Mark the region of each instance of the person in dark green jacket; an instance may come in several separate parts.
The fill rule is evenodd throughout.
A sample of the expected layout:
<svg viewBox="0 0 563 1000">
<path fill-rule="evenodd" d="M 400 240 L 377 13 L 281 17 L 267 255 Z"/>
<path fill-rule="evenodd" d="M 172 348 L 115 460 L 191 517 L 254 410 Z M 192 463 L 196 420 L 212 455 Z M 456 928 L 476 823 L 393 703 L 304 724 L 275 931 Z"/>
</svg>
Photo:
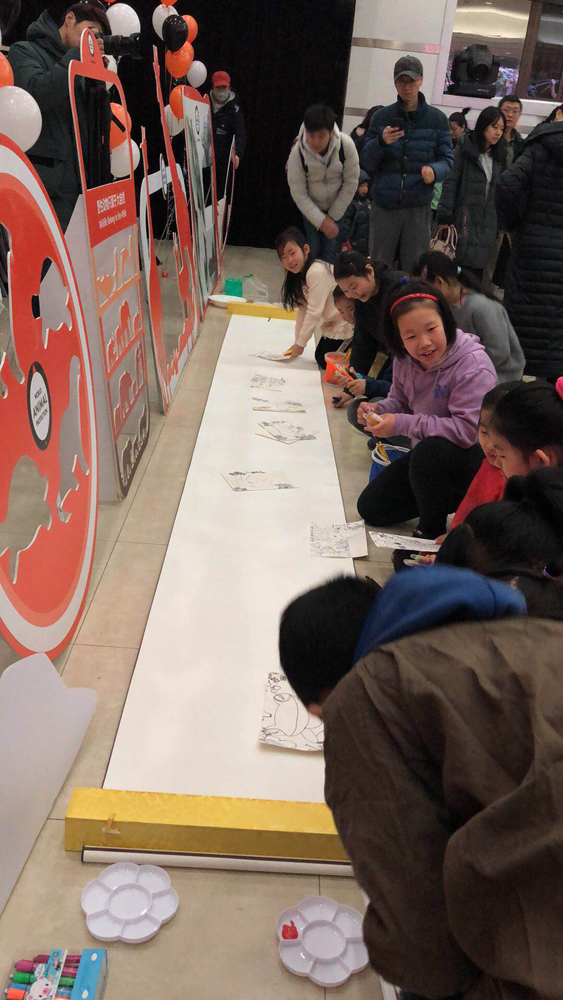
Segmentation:
<svg viewBox="0 0 563 1000">
<path fill-rule="evenodd" d="M 14 73 L 14 83 L 31 94 L 37 102 L 42 113 L 43 125 L 39 139 L 27 153 L 46 188 L 63 229 L 68 225 L 81 188 L 69 93 L 68 71 L 70 62 L 80 58 L 79 48 L 80 38 L 85 28 L 91 28 L 98 37 L 100 46 L 103 52 L 102 34 L 112 34 L 107 17 L 102 9 L 88 3 L 77 3 L 69 8 L 58 25 L 49 12 L 45 11 L 28 27 L 26 41 L 14 43 L 9 50 L 8 57 Z M 80 100 L 80 87 L 78 87 L 79 112 L 86 112 Z"/>
</svg>

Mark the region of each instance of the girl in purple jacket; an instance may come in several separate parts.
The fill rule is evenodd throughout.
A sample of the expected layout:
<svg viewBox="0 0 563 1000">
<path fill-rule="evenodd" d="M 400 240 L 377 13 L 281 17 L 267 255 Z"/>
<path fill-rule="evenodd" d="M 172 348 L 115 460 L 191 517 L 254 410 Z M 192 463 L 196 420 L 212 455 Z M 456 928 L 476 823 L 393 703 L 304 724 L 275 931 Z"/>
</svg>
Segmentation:
<svg viewBox="0 0 563 1000">
<path fill-rule="evenodd" d="M 412 440 L 412 451 L 393 462 L 374 478 L 359 497 L 358 512 L 371 526 L 384 527 L 420 517 L 414 537 L 434 538 L 446 532 L 448 514 L 456 510 L 483 459 L 478 442 L 478 420 L 483 397 L 497 382 L 495 368 L 477 337 L 457 329 L 453 315 L 442 294 L 427 282 L 413 281 L 390 292 L 385 308 L 385 335 L 394 359 L 392 388 L 387 398 L 379 403 L 362 403 L 358 410 L 358 422 L 380 439 L 404 434 Z M 379 421 L 372 427 L 370 413 L 379 415 Z"/>
</svg>

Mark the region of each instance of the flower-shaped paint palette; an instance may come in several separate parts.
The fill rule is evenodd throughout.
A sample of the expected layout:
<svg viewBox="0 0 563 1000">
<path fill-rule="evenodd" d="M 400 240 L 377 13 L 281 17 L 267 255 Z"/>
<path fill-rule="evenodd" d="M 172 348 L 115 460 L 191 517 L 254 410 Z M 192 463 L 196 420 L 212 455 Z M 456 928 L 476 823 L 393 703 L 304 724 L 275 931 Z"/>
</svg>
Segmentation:
<svg viewBox="0 0 563 1000">
<path fill-rule="evenodd" d="M 158 931 L 163 923 L 167 922 L 175 915 L 179 904 L 178 895 L 171 885 L 169 875 L 162 868 L 151 865 L 138 865 L 127 861 L 108 866 L 97 878 L 86 885 L 81 895 L 81 903 L 89 932 L 96 938 L 105 942 L 122 941 L 128 943 L 142 943 L 151 939 Z"/>
<path fill-rule="evenodd" d="M 362 915 L 356 910 L 323 896 L 312 896 L 305 899 L 296 906 L 285 910 L 279 918 L 277 928 L 281 961 L 288 970 L 300 976 L 307 977 L 321 987 L 335 987 L 344 984 L 352 974 L 367 968 L 369 959 L 362 932 Z"/>
</svg>

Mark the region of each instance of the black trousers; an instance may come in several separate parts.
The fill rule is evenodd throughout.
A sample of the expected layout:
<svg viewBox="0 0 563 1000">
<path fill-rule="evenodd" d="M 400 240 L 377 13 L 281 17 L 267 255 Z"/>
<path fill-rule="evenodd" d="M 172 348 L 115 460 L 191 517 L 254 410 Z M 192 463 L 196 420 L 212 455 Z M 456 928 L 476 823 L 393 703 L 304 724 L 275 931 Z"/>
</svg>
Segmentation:
<svg viewBox="0 0 563 1000">
<path fill-rule="evenodd" d="M 466 449 L 441 437 L 428 437 L 419 442 L 412 451 L 393 462 L 371 481 L 359 497 L 357 506 L 360 516 L 369 524 L 375 527 L 385 527 L 420 516 L 419 529 L 423 537 L 432 539 L 446 532 L 448 515 L 456 510 L 478 470 L 483 459 L 483 453 L 478 444 Z"/>
<path fill-rule="evenodd" d="M 317 363 L 322 369 L 326 368 L 325 354 L 338 352 L 340 348 L 342 341 L 325 337 L 320 337 L 320 338 L 315 351 L 315 359 Z"/>
</svg>

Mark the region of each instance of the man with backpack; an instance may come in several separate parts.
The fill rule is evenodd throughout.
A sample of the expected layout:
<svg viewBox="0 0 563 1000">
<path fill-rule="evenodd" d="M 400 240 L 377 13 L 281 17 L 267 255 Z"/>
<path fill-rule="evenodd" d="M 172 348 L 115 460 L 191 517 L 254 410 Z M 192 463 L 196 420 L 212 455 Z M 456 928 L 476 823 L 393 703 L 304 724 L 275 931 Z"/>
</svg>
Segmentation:
<svg viewBox="0 0 563 1000">
<path fill-rule="evenodd" d="M 355 144 L 349 136 L 342 134 L 336 125 L 334 111 L 325 105 L 317 104 L 308 108 L 296 142 L 289 156 L 287 167 L 288 181 L 292 197 L 302 215 L 307 240 L 313 257 L 333 264 L 336 257 L 338 237 L 343 216 L 355 196 L 359 179 L 359 162 Z"/>
</svg>

